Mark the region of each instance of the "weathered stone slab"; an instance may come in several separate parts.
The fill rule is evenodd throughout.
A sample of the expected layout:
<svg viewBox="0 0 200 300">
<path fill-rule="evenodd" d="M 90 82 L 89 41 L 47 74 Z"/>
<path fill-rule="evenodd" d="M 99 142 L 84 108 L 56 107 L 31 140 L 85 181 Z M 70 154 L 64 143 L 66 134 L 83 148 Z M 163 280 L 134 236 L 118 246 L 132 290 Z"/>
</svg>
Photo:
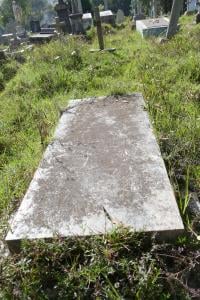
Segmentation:
<svg viewBox="0 0 200 300">
<path fill-rule="evenodd" d="M 169 24 L 169 20 L 166 18 L 158 18 L 154 19 L 138 20 L 136 22 L 136 30 L 141 33 L 143 37 L 157 36 L 161 36 L 166 35 Z"/>
<path fill-rule="evenodd" d="M 91 99 L 71 102 L 69 108 L 63 114 L 56 130 L 53 142 L 48 146 L 43 159 L 35 175 L 16 215 L 11 223 L 11 229 L 7 236 L 6 240 L 11 245 L 13 241 L 24 239 L 50 238 L 57 234 L 66 237 L 76 235 L 82 235 L 100 234 L 110 230 L 117 224 L 128 226 L 137 231 L 158 232 L 167 233 L 173 235 L 182 230 L 183 226 L 177 205 L 157 143 L 151 127 L 147 112 L 144 107 L 144 102 L 140 93 L 128 96 Z"/>
</svg>

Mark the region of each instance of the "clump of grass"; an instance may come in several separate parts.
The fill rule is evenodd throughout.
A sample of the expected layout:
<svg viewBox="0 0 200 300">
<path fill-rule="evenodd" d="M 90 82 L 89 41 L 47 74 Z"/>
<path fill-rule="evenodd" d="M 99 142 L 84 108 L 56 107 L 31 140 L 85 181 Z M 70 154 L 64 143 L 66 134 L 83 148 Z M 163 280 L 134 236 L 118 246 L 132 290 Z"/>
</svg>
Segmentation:
<svg viewBox="0 0 200 300">
<path fill-rule="evenodd" d="M 2 275 L 0 279 L 1 291 L 1 298 L 8 299 L 13 296 L 17 299 L 27 298 L 48 299 L 144 299 L 173 299 L 174 296 L 178 299 L 189 299 L 189 295 L 195 295 L 194 287 L 198 286 L 199 278 L 194 282 L 192 279 L 193 273 L 198 270 L 198 257 L 197 253 L 189 258 L 189 251 L 184 246 L 180 247 L 180 243 L 176 246 L 156 246 L 152 237 L 134 233 L 122 227 L 116 229 L 109 234 L 98 237 L 89 237 L 86 239 L 76 237 L 71 239 L 65 240 L 61 238 L 56 238 L 51 242 L 41 240 L 38 242 L 24 243 L 21 254 L 6 258 L 2 267 Z"/>
<path fill-rule="evenodd" d="M 0 60 L 0 70 L 1 68 L 0 77 L 0 92 L 4 90 L 6 83 L 10 80 L 16 75 L 19 65 L 20 64 L 16 61 L 12 59 L 4 59 Z"/>
</svg>

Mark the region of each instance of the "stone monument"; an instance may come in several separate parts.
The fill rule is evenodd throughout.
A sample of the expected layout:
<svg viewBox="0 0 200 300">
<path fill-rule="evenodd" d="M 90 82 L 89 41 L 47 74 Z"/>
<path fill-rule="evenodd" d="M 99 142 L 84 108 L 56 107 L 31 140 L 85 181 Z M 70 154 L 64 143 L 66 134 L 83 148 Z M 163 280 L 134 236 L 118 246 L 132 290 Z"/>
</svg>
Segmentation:
<svg viewBox="0 0 200 300">
<path fill-rule="evenodd" d="M 22 9 L 19 4 L 18 5 L 16 1 L 12 1 L 12 7 L 15 20 L 16 24 L 15 33 L 17 36 L 24 36 L 25 34 L 25 30 L 22 25 L 22 18 L 23 14 L 22 13 Z"/>
<path fill-rule="evenodd" d="M 59 22 L 62 23 L 62 31 L 69 33 L 71 33 L 71 27 L 69 17 L 69 4 L 64 2 L 63 0 L 58 0 L 58 4 L 55 5 L 55 11 L 57 12 L 58 18 L 56 21 L 57 26 Z"/>
<path fill-rule="evenodd" d="M 13 1 L 12 4 L 13 13 L 15 18 L 16 23 L 19 25 L 21 24 L 22 20 L 22 10 L 20 6 L 15 2 L 17 1 Z"/>
<path fill-rule="evenodd" d="M 91 13 L 85 13 L 84 15 L 83 13 L 82 21 L 84 30 L 87 30 L 91 28 L 93 24 L 93 20 L 92 15 Z"/>
<path fill-rule="evenodd" d="M 123 10 L 119 9 L 117 12 L 116 19 L 116 23 L 118 24 L 122 24 L 124 22 L 125 18 L 125 16 Z"/>
<path fill-rule="evenodd" d="M 80 3 L 78 6 L 78 1 L 76 0 L 71 0 L 72 12 L 73 13 L 69 15 L 71 27 L 72 29 L 72 33 L 75 34 L 83 34 L 84 32 L 84 30 L 82 20 L 83 13 L 79 11 L 79 9 Z"/>
</svg>

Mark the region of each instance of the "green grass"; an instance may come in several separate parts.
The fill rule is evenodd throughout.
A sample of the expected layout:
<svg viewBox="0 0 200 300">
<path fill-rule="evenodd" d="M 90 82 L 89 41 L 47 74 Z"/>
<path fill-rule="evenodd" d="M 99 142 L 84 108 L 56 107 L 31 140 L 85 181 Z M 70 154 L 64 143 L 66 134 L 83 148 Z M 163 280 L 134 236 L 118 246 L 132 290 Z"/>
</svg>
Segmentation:
<svg viewBox="0 0 200 300">
<path fill-rule="evenodd" d="M 198 226 L 192 226 L 198 223 L 189 216 L 187 206 L 192 192 L 199 193 L 200 185 L 200 73 L 198 62 L 200 57 L 200 26 L 191 25 L 191 18 L 182 18 L 183 25 L 180 33 L 168 43 L 160 44 L 155 40 L 142 40 L 140 36 L 127 27 L 110 31 L 109 27 L 105 28 L 107 47 L 117 47 L 116 53 L 89 53 L 90 48 L 98 47 L 92 31 L 88 34 L 89 42 L 79 38 L 68 37 L 37 48 L 31 53 L 27 54 L 27 62 L 21 66 L 13 79 L 7 78 L 7 83 L 0 95 L 0 214 L 4 221 L 17 205 L 18 206 L 28 186 L 44 150 L 51 138 L 62 109 L 67 106 L 68 100 L 93 96 L 142 92 L 146 103 L 177 199 L 185 224 L 198 233 Z M 143 248 L 144 238 L 138 237 L 123 228 L 106 236 L 87 240 L 63 241 L 59 239 L 52 243 L 46 244 L 42 242 L 38 244 L 24 246 L 22 254 L 2 261 L 0 285 L 3 299 L 51 299 L 84 299 L 92 298 L 103 299 L 175 299 L 189 299 L 193 293 L 188 276 L 195 272 L 198 265 L 196 255 L 199 246 L 195 236 L 182 236 L 175 245 L 158 246 L 150 240 Z M 15 62 L 9 62 L 11 68 L 15 68 Z M 5 230 L 5 224 L 3 220 L 0 227 Z M 196 287 L 200 282 L 198 276 L 196 276 Z M 187 257 L 191 268 L 187 268 Z M 172 261 L 167 261 L 170 256 Z M 173 262 L 173 268 L 169 268 Z"/>
</svg>

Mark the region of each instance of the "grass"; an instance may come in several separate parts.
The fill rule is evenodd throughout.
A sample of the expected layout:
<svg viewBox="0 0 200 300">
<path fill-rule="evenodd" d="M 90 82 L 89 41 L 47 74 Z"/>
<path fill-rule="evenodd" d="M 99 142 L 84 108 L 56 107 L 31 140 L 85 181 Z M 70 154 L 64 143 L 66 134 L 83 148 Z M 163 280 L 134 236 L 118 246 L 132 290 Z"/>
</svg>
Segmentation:
<svg viewBox="0 0 200 300">
<path fill-rule="evenodd" d="M 155 40 L 144 40 L 136 33 L 131 31 L 129 27 L 111 30 L 106 26 L 106 47 L 117 47 L 116 53 L 90 53 L 88 49 L 98 47 L 92 31 L 88 34 L 89 41 L 76 37 L 62 38 L 49 44 L 36 48 L 31 54 L 27 54 L 26 63 L 20 67 L 14 78 L 8 77 L 0 98 L 0 214 L 2 218 L 0 229 L 3 236 L 6 226 L 5 221 L 23 197 L 44 150 L 51 138 L 62 109 L 67 106 L 67 100 L 92 96 L 131 93 L 136 91 L 143 93 L 146 103 L 177 199 L 185 224 L 198 234 L 198 220 L 191 218 L 188 208 L 188 203 L 193 193 L 199 195 L 200 185 L 200 138 L 200 73 L 198 64 L 200 49 L 200 26 L 193 26 L 190 18 L 182 17 L 182 30 L 176 37 L 166 44 L 160 44 Z M 199 261 L 198 253 L 199 243 L 194 234 L 181 236 L 174 245 L 158 245 L 152 240 L 130 233 L 128 229 L 121 228 L 108 235 L 84 240 L 78 238 L 72 241 L 64 241 L 58 238 L 52 243 L 39 242 L 33 245 L 24 245 L 20 255 L 1 260 L 0 298 L 5 299 L 143 299 L 190 299 L 196 292 L 200 285 L 200 279 L 198 275 Z M 8 64 L 15 68 L 16 62 L 9 60 Z"/>
</svg>

